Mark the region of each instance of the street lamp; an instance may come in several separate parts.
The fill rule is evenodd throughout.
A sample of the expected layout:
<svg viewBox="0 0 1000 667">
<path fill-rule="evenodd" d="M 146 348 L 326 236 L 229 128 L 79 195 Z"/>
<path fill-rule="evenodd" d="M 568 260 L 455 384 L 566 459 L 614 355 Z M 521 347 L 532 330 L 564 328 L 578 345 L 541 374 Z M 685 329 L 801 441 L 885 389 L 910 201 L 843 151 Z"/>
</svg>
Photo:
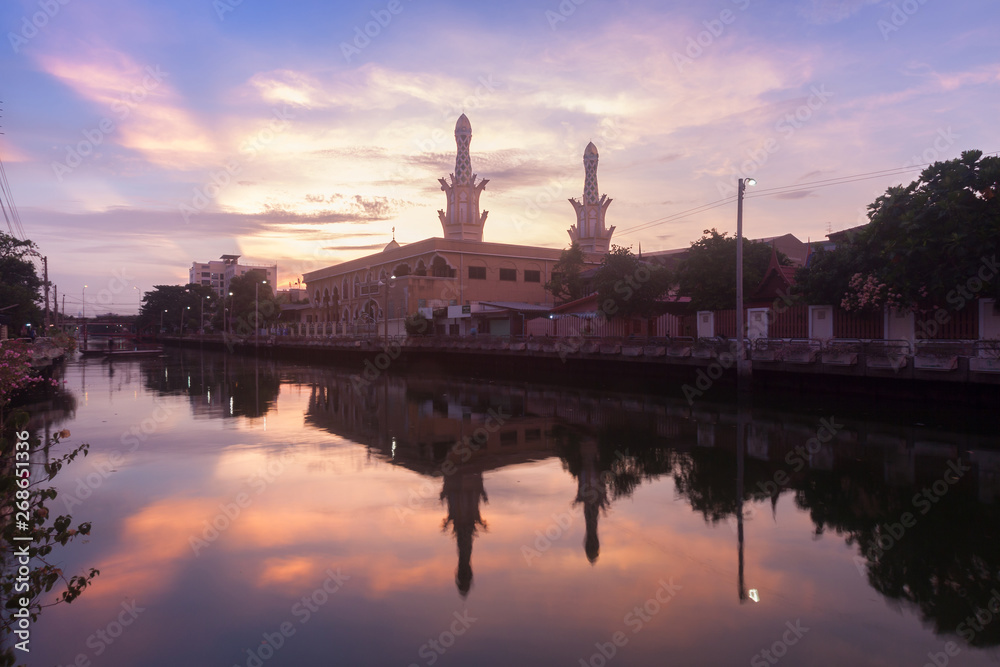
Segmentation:
<svg viewBox="0 0 1000 667">
<path fill-rule="evenodd" d="M 260 328 L 259 313 L 259 299 L 258 290 L 260 284 L 267 284 L 266 279 L 259 282 L 255 282 L 255 311 L 254 315 L 255 325 L 255 352 L 259 346 L 259 332 Z"/>
<path fill-rule="evenodd" d="M 211 295 L 204 295 L 201 300 L 201 308 L 200 327 L 203 333 L 204 327 L 204 302 L 206 298 L 211 298 Z"/>
<path fill-rule="evenodd" d="M 230 298 L 230 304 L 228 312 L 228 316 L 226 321 L 226 325 L 227 333 L 231 335 L 231 319 L 233 307 L 233 292 L 229 290 L 228 295 Z M 223 314 L 226 315 L 226 313 Z"/>
<path fill-rule="evenodd" d="M 168 312 L 167 309 L 164 309 L 161 314 L 160 333 L 163 333 L 163 329 L 164 323 L 163 324 L 164 314 Z"/>
<path fill-rule="evenodd" d="M 744 179 L 740 178 L 738 184 L 738 203 L 736 261 L 737 301 L 736 305 L 737 339 L 737 385 L 738 391 L 743 392 L 749 389 L 748 383 L 750 372 L 750 366 L 745 357 L 745 347 L 744 343 L 745 329 L 743 283 L 743 239 L 742 226 L 743 202 L 746 186 L 756 185 L 756 180 L 752 178 Z"/>
<path fill-rule="evenodd" d="M 180 327 L 180 337 L 183 337 L 183 333 L 184 321 L 185 310 L 190 310 L 190 306 L 186 306 L 185 308 L 181 309 L 180 314 L 181 312 Z"/>
<path fill-rule="evenodd" d="M 384 280 L 380 279 L 378 283 L 379 286 L 385 286 L 382 312 L 384 323 L 384 335 L 386 342 L 386 346 L 388 343 L 388 303 L 389 289 L 394 283 L 396 277 L 394 274 L 390 276 L 388 283 Z M 376 338 L 377 336 L 377 324 L 376 326 Z"/>
<path fill-rule="evenodd" d="M 85 291 L 88 285 L 83 285 L 82 302 L 82 312 L 83 340 L 83 349 L 87 349 L 87 330 L 85 308 L 86 304 L 85 299 Z"/>
</svg>

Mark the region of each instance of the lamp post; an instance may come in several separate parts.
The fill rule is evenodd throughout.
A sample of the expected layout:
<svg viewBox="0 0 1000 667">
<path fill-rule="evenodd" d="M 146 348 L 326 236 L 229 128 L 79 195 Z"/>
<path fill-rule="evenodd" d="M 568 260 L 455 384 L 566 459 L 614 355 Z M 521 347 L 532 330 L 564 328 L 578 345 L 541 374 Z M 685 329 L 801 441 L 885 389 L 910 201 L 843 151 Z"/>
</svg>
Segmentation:
<svg viewBox="0 0 1000 667">
<path fill-rule="evenodd" d="M 201 300 L 201 310 L 200 323 L 200 327 L 203 333 L 204 327 L 204 302 L 206 298 L 211 298 L 211 295 L 204 295 Z"/>
<path fill-rule="evenodd" d="M 88 286 L 84 284 L 82 295 L 82 314 L 83 338 L 83 349 L 87 349 L 87 333 L 86 316 L 85 309 L 86 305 L 85 298 L 85 291 Z"/>
<path fill-rule="evenodd" d="M 743 239 L 742 226 L 743 202 L 746 186 L 753 186 L 757 182 L 752 178 L 744 179 L 740 178 L 738 184 L 738 208 L 736 245 L 736 301 L 737 370 L 737 387 L 739 392 L 746 392 L 749 388 L 750 367 L 745 357 L 746 352 L 744 343 L 745 329 L 743 283 Z"/>
<path fill-rule="evenodd" d="M 396 277 L 393 273 L 390 277 L 388 282 L 384 280 L 380 279 L 378 284 L 385 287 L 383 299 L 383 305 L 382 312 L 384 323 L 383 327 L 384 331 L 385 344 L 388 345 L 388 303 L 389 289 L 394 283 Z M 376 338 L 377 336 L 377 324 L 376 326 Z"/>
<path fill-rule="evenodd" d="M 186 307 L 181 309 L 180 314 L 181 312 L 180 327 L 180 337 L 183 337 L 184 318 L 185 310 L 190 310 L 190 306 L 186 306 Z"/>
<path fill-rule="evenodd" d="M 164 323 L 163 324 L 164 314 L 168 312 L 167 309 L 164 309 L 161 314 L 160 331 L 160 333 L 163 333 L 163 329 Z"/>
<path fill-rule="evenodd" d="M 267 284 L 266 279 L 259 282 L 255 282 L 255 311 L 254 315 L 255 325 L 255 352 L 259 347 L 259 332 L 260 328 L 259 313 L 259 295 L 258 290 L 260 284 Z"/>
<path fill-rule="evenodd" d="M 228 295 L 230 298 L 230 303 L 226 325 L 227 333 L 231 335 L 231 318 L 233 307 L 233 292 L 229 290 Z"/>
</svg>

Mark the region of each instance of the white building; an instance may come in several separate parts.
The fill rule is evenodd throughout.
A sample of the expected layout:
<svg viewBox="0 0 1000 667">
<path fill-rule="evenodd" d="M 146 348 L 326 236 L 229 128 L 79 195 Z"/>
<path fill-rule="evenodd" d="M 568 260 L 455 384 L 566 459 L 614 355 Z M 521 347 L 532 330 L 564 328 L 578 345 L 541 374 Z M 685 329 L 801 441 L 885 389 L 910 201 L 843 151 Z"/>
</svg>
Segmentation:
<svg viewBox="0 0 1000 667">
<path fill-rule="evenodd" d="M 227 296 L 230 283 L 234 277 L 241 276 L 253 270 L 257 270 L 265 273 L 267 282 L 275 289 L 277 285 L 277 265 L 242 264 L 238 262 L 240 255 L 222 255 L 219 260 L 210 261 L 206 263 L 194 262 L 189 270 L 189 283 L 198 284 L 212 287 L 213 291 L 221 297 Z"/>
</svg>

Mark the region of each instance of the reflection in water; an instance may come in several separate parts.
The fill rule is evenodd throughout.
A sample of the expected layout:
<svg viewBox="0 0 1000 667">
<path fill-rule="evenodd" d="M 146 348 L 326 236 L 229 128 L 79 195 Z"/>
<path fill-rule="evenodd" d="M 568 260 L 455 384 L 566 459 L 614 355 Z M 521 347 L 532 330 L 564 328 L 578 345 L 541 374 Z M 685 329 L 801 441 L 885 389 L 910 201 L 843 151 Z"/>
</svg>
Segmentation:
<svg viewBox="0 0 1000 667">
<path fill-rule="evenodd" d="M 138 374 L 144 391 L 185 402 L 193 419 L 173 428 L 209 430 L 224 422 L 235 434 L 196 466 L 210 474 L 179 495 L 170 482 L 153 515 L 204 518 L 196 499 L 205 494 L 207 517 L 235 496 L 235 487 L 220 499 L 209 495 L 214 484 L 252 474 L 255 452 L 290 447 L 309 467 L 292 464 L 195 566 L 245 572 L 260 590 L 239 593 L 252 607 L 270 604 L 268 581 L 292 579 L 316 564 L 350 563 L 355 582 L 371 579 L 371 591 L 352 600 L 372 617 L 390 616 L 395 604 L 410 610 L 394 631 L 421 637 L 413 646 L 385 646 L 358 664 L 410 663 L 418 645 L 441 628 L 419 625 L 427 608 L 441 608 L 449 618 L 456 600 L 492 614 L 493 622 L 513 635 L 545 631 L 529 645 L 537 664 L 575 664 L 620 627 L 621 612 L 648 598 L 660 577 L 684 572 L 684 588 L 655 632 L 630 645 L 628 664 L 659 664 L 666 650 L 687 664 L 732 664 L 748 660 L 784 621 L 804 613 L 817 623 L 794 664 L 892 663 L 900 646 L 921 645 L 928 633 L 904 627 L 862 593 L 841 600 L 841 590 L 873 589 L 900 609 L 912 610 L 931 631 L 975 648 L 1000 645 L 1000 622 L 968 624 L 1000 588 L 1000 460 L 994 436 L 911 424 L 901 420 L 776 410 L 768 405 L 688 404 L 657 396 L 633 396 L 528 384 L 492 384 L 428 376 L 382 376 L 372 383 L 356 383 L 349 372 L 219 355 L 188 353 L 121 364 L 112 375 L 88 369 L 83 391 L 132 392 L 128 374 Z M 555 512 L 571 514 L 575 523 L 550 539 L 552 549 L 526 566 L 521 551 Z M 455 664 L 510 664 L 486 640 L 476 639 L 477 626 L 455 650 Z M 867 632 L 855 618 L 864 618 L 888 632 L 885 646 L 851 642 Z M 159 554 L 184 553 L 191 525 L 175 526 L 181 548 L 149 549 Z M 324 461 L 350 462 L 353 472 L 324 477 Z M 379 633 L 360 621 L 337 617 L 358 636 Z M 166 440 L 149 446 L 150 455 L 176 447 Z M 730 627 L 731 642 L 717 642 L 717 627 Z M 240 429 L 266 417 L 267 432 Z M 272 502 L 283 522 L 265 521 Z M 259 576 L 255 559 L 264 561 L 268 577 Z M 535 609 L 555 608 L 554 616 L 536 615 Z M 302 637 L 311 651 L 298 664 L 321 649 Z"/>
<path fill-rule="evenodd" d="M 358 394 L 347 377 L 318 371 L 302 371 L 315 382 L 306 422 L 363 443 L 390 462 L 443 480 L 442 494 L 460 554 L 455 583 L 464 597 L 472 584 L 471 547 L 479 526 L 487 527 L 480 514 L 480 501 L 487 498 L 482 472 L 557 454 L 578 485 L 574 505 L 582 505 L 585 527 L 584 554 L 594 564 L 600 553 L 598 519 L 618 499 L 630 497 L 643 482 L 671 474 L 678 494 L 711 525 L 732 521 L 735 526 L 739 602 L 749 599 L 744 577 L 747 511 L 764 502 L 773 521 L 780 496 L 794 493 L 795 505 L 809 512 L 818 535 L 830 528 L 861 551 L 872 587 L 889 599 L 910 603 L 938 633 L 957 633 L 958 624 L 979 608 L 987 608 L 995 587 L 1000 587 L 1000 518 L 992 501 L 999 493 L 1000 456 L 988 456 L 983 449 L 995 444 L 990 438 L 971 434 L 937 433 L 875 422 L 846 420 L 833 439 L 815 440 L 825 415 L 769 414 L 755 417 L 748 406 L 713 406 L 694 413 L 681 404 L 648 397 L 595 396 L 577 392 L 385 376 Z M 919 515 L 912 501 L 915 491 L 945 474 L 952 459 L 970 468 L 934 505 L 932 511 L 897 541 L 889 532 L 904 510 Z M 484 434 L 495 411 L 511 416 L 485 438 L 468 464 L 455 455 L 474 433 Z M 999 622 L 976 634 L 970 643 L 979 646 L 1000 644 Z M 451 458 L 459 464 L 454 474 L 442 474 Z M 879 540 L 893 539 L 892 549 L 880 549 Z"/>
<path fill-rule="evenodd" d="M 197 416 L 206 418 L 263 417 L 274 407 L 281 385 L 275 361 L 238 356 L 218 355 L 204 355 L 187 352 L 178 355 L 179 365 L 167 364 L 161 359 L 154 361 L 143 361 L 142 366 L 146 387 L 162 395 L 187 395 Z"/>
<path fill-rule="evenodd" d="M 444 485 L 440 498 L 447 501 L 448 515 L 443 524 L 444 529 L 452 525 L 458 548 L 458 565 L 455 578 L 456 585 L 462 597 L 466 597 L 471 587 L 473 575 L 471 561 L 473 541 L 479 526 L 487 527 L 480 513 L 480 500 L 488 501 L 484 487 L 482 473 L 477 471 L 467 473 L 459 472 L 445 476 Z"/>
</svg>

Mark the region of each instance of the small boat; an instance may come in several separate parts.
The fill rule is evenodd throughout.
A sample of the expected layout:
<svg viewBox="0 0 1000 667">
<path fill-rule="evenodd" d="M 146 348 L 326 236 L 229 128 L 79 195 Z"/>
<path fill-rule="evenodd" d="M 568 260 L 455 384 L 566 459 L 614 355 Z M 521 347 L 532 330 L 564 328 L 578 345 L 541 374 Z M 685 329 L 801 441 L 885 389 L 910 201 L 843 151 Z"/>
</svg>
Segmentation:
<svg viewBox="0 0 1000 667">
<path fill-rule="evenodd" d="M 124 357 L 147 356 L 157 356 L 163 353 L 163 346 L 152 346 L 148 347 L 136 347 L 129 349 L 116 349 L 104 352 L 104 356 L 109 357 Z"/>
</svg>

